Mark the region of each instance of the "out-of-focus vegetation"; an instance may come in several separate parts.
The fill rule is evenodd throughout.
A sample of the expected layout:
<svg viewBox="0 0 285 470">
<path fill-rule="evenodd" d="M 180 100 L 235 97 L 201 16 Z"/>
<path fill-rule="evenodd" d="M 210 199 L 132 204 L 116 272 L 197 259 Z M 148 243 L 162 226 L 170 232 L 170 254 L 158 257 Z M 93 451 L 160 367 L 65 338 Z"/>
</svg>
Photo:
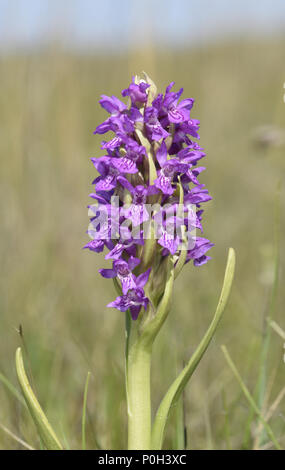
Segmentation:
<svg viewBox="0 0 285 470">
<path fill-rule="evenodd" d="M 163 90 L 172 79 L 185 89 L 184 95 L 197 99 L 192 116 L 201 120 L 201 142 L 207 152 L 207 170 L 201 177 L 214 199 L 207 205 L 204 217 L 205 236 L 215 242 L 211 263 L 200 268 L 187 265 L 176 284 L 172 313 L 160 336 L 154 352 L 153 375 L 154 402 L 156 406 L 182 364 L 200 340 L 214 312 L 222 281 L 228 247 L 235 247 L 237 255 L 237 270 L 230 302 L 215 340 L 187 388 L 185 404 L 189 448 L 200 449 L 250 448 L 268 443 L 266 435 L 256 440 L 254 436 L 258 424 L 220 350 L 220 344 L 226 344 L 241 375 L 261 408 L 268 409 L 284 386 L 285 371 L 283 340 L 273 329 L 267 355 L 261 354 L 274 274 L 274 213 L 277 183 L 285 178 L 285 149 L 282 140 L 264 139 L 265 125 L 285 133 L 285 107 L 283 96 L 285 41 L 247 41 L 226 45 L 207 46 L 192 50 L 174 51 L 141 50 L 128 55 L 114 56 L 73 55 L 55 46 L 37 53 L 3 56 L 0 60 L 0 207 L 1 214 L 0 349 L 0 371 L 17 387 L 14 363 L 15 348 L 23 342 L 16 330 L 22 325 L 26 355 L 37 395 L 51 422 L 66 447 L 79 448 L 81 444 L 81 421 L 84 385 L 88 370 L 92 372 L 88 399 L 87 448 L 126 448 L 126 412 L 124 382 L 124 315 L 105 307 L 116 295 L 109 283 L 98 275 L 98 268 L 107 265 L 102 256 L 81 250 L 86 241 L 88 195 L 96 172 L 88 158 L 101 154 L 100 139 L 91 133 L 107 114 L 97 104 L 101 93 L 118 95 L 129 82 L 132 74 L 145 70 Z M 34 426 L 25 408 L 0 382 L 0 423 L 33 446 L 40 446 Z M 279 289 L 275 298 L 274 319 L 284 330 L 284 192 L 281 187 L 280 268 Z M 281 401 L 269 421 L 281 444 L 285 444 L 285 402 Z M 0 448 L 23 448 L 6 433 L 0 429 Z M 173 437 L 173 419 L 168 428 L 166 446 L 171 449 Z M 262 369 L 265 380 L 258 380 Z"/>
</svg>

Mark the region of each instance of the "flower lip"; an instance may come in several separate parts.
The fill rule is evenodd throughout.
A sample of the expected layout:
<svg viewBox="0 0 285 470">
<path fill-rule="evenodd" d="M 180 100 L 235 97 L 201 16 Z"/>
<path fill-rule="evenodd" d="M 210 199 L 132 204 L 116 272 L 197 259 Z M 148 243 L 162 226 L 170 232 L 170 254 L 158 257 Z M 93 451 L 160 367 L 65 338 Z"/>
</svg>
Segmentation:
<svg viewBox="0 0 285 470">
<path fill-rule="evenodd" d="M 143 187 L 145 186 L 137 186 L 133 195 L 133 202 L 134 204 L 138 204 L 140 205 L 145 203 L 147 198 L 147 192 L 146 188 Z"/>
<path fill-rule="evenodd" d="M 113 263 L 116 269 L 118 275 L 124 277 L 128 276 L 130 273 L 130 271 L 127 263 L 126 262 L 118 261 Z"/>
</svg>

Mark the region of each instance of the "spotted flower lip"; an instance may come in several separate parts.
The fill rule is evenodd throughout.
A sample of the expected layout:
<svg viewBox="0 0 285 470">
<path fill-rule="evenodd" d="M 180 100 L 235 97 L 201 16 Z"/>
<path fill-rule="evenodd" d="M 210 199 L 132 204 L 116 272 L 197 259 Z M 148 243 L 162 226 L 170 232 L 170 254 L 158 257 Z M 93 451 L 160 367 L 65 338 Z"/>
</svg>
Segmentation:
<svg viewBox="0 0 285 470">
<path fill-rule="evenodd" d="M 183 87 L 176 92 L 172 81 L 166 88 L 165 93 L 157 93 L 156 87 L 146 75 L 144 79 L 133 77 L 131 84 L 122 91 L 122 100 L 115 96 L 102 95 L 99 102 L 102 108 L 109 113 L 109 117 L 97 127 L 94 134 L 102 135 L 112 131 L 111 140 L 102 140 L 101 148 L 105 155 L 91 159 L 98 174 L 93 183 L 95 190 L 90 195 L 95 202 L 95 207 L 90 206 L 90 225 L 87 233 L 91 239 L 84 248 L 96 253 L 101 253 L 106 249 L 105 259 L 112 262 L 112 267 L 98 270 L 105 279 L 116 279 L 122 294 L 107 306 L 123 312 L 129 310 L 134 321 L 150 308 L 153 288 L 155 290 L 155 275 L 165 264 L 166 257 L 173 257 L 175 269 L 178 262 L 180 267 L 192 261 L 194 266 L 201 266 L 209 260 L 208 252 L 214 245 L 207 239 L 196 235 L 196 229 L 203 232 L 202 219 L 204 211 L 200 206 L 211 200 L 208 190 L 199 180 L 200 174 L 207 168 L 198 165 L 207 154 L 196 140 L 200 139 L 199 133 L 200 121 L 191 115 L 195 102 L 193 98 L 182 99 Z M 144 224 L 152 229 L 147 232 L 156 238 L 145 239 Z M 194 232 L 195 233 L 185 245 L 185 235 Z M 148 207 L 153 204 L 160 207 L 153 212 Z M 182 250 L 186 250 L 186 255 L 182 257 Z M 181 201 L 184 207 L 181 214 Z M 159 225 L 158 231 L 153 229 Z"/>
</svg>

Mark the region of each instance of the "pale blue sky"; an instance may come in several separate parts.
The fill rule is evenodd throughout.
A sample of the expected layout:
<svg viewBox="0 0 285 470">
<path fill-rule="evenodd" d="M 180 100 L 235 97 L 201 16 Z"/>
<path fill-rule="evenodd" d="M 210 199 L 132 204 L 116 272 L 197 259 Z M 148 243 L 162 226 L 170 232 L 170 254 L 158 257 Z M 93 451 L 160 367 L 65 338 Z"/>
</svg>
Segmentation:
<svg viewBox="0 0 285 470">
<path fill-rule="evenodd" d="M 34 46 L 59 37 L 66 45 L 74 47 L 85 47 L 90 50 L 97 48 L 109 48 L 113 49 L 130 47 L 132 43 L 144 42 L 147 34 L 151 34 L 152 40 L 159 44 L 178 46 L 191 44 L 227 35 L 243 36 L 245 34 L 268 34 L 285 32 L 285 0 L 0 0 L 0 47 L 17 47 Z"/>
</svg>

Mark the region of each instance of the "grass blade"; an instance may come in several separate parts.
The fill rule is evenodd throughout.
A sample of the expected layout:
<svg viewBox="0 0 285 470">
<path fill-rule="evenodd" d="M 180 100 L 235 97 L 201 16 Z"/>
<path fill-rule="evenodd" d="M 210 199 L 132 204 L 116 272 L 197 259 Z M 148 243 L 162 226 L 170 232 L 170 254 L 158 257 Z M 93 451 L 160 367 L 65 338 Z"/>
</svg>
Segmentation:
<svg viewBox="0 0 285 470">
<path fill-rule="evenodd" d="M 266 405 L 266 393 L 268 377 L 268 359 L 270 348 L 272 332 L 269 323 L 274 314 L 276 301 L 277 297 L 279 276 L 279 263 L 280 255 L 279 257 L 280 237 L 280 183 L 278 183 L 275 199 L 275 209 L 274 232 L 274 250 L 275 254 L 274 259 L 274 277 L 271 290 L 268 312 L 269 322 L 264 319 L 264 327 L 260 359 L 259 374 L 257 385 L 257 405 L 260 410 L 264 409 Z M 257 444 L 262 446 L 266 441 L 266 432 L 262 426 L 262 430 L 257 439 Z"/>
<path fill-rule="evenodd" d="M 268 319 L 269 324 L 272 329 L 285 341 L 285 332 L 278 324 L 278 323 L 270 319 Z"/>
<path fill-rule="evenodd" d="M 250 393 L 243 381 L 237 369 L 230 356 L 226 347 L 222 346 L 221 348 L 228 364 L 236 378 L 239 384 L 242 391 L 251 407 L 259 418 L 263 425 L 269 437 L 277 450 L 282 450 L 271 428 L 266 421 Z"/>
<path fill-rule="evenodd" d="M 88 389 L 91 372 L 88 372 L 86 381 L 85 385 L 83 402 L 82 421 L 82 450 L 86 450 L 86 419 L 87 401 Z"/>
<path fill-rule="evenodd" d="M 0 423 L 0 427 L 3 431 L 4 432 L 17 442 L 22 445 L 22 446 L 28 450 L 35 450 L 35 449 L 23 440 L 16 435 L 5 426 Z"/>
<path fill-rule="evenodd" d="M 0 374 L 0 382 L 2 382 L 5 387 L 10 391 L 19 402 L 26 407 L 27 406 L 25 401 L 22 396 L 13 384 L 1 373 Z"/>
<path fill-rule="evenodd" d="M 224 432 L 227 450 L 232 450 L 231 441 L 231 437 L 230 439 L 231 434 L 230 430 L 229 411 L 230 411 L 227 402 L 226 393 L 224 389 L 222 391 L 222 401 L 224 414 L 225 418 L 224 427 Z"/>
</svg>

